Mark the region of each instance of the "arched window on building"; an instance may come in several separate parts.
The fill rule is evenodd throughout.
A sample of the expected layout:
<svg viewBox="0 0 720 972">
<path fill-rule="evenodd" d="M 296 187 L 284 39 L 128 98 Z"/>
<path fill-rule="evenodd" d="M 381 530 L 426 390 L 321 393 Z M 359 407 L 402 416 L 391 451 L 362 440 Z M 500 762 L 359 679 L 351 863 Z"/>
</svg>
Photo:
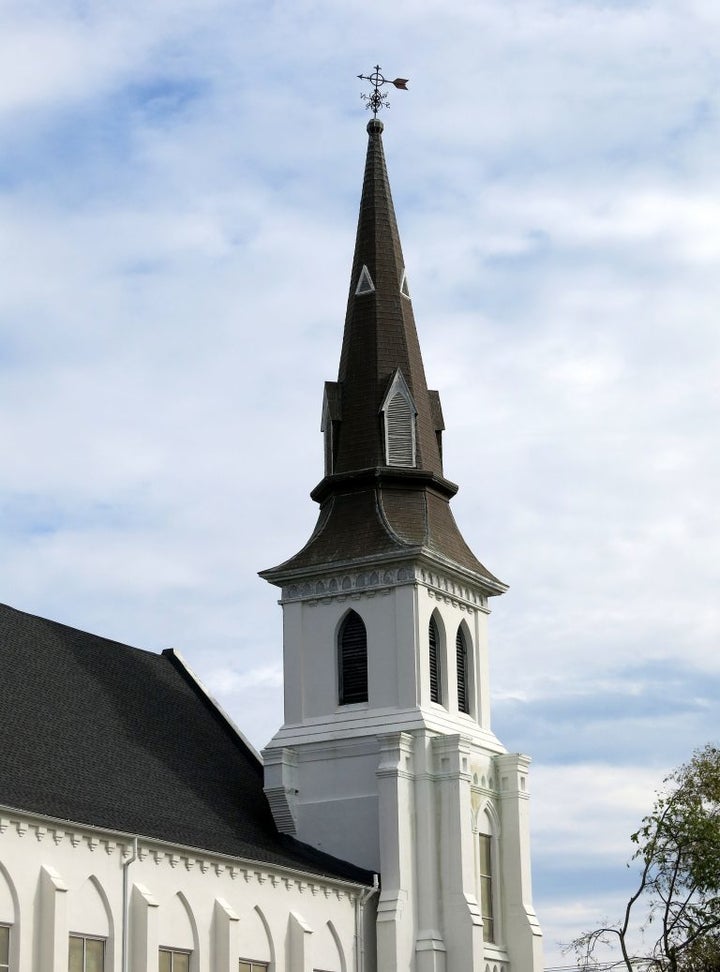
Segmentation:
<svg viewBox="0 0 720 972">
<path fill-rule="evenodd" d="M 487 834 L 478 834 L 478 874 L 479 894 L 483 926 L 483 935 L 485 942 L 496 943 L 496 930 L 494 912 L 494 897 L 492 847 L 492 837 Z"/>
<path fill-rule="evenodd" d="M 430 695 L 431 701 L 442 705 L 442 678 L 440 656 L 441 647 L 439 633 L 437 623 L 434 616 L 430 618 L 428 629 L 429 659 Z"/>
<path fill-rule="evenodd" d="M 339 701 L 340 705 L 368 702 L 367 638 L 366 629 L 363 621 L 355 611 L 349 611 L 341 626 L 338 637 L 338 659 Z"/>
<path fill-rule="evenodd" d="M 456 637 L 456 660 L 457 690 L 458 710 L 463 713 L 470 713 L 469 682 L 469 671 L 467 639 L 462 626 L 459 626 Z"/>
</svg>

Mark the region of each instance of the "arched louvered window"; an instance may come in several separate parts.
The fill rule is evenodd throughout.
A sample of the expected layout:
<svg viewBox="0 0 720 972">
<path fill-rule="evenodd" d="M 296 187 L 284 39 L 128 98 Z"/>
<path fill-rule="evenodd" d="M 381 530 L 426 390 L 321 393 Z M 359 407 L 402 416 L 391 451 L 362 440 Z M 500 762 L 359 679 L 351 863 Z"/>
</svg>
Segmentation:
<svg viewBox="0 0 720 972">
<path fill-rule="evenodd" d="M 442 703 L 442 694 L 440 660 L 440 642 L 437 624 L 433 616 L 430 618 L 428 630 L 429 651 L 430 695 L 431 701 L 437 703 Z"/>
<path fill-rule="evenodd" d="M 399 368 L 394 376 L 382 406 L 385 442 L 385 457 L 387 466 L 397 466 L 414 467 L 416 462 L 416 409 L 407 384 Z"/>
<path fill-rule="evenodd" d="M 338 640 L 339 696 L 340 704 L 368 702 L 367 641 L 366 628 L 360 616 L 351 610 L 346 617 L 340 629 Z"/>
<path fill-rule="evenodd" d="M 459 627 L 456 638 L 456 661 L 457 685 L 458 711 L 465 713 L 470 713 L 469 702 L 468 669 L 468 656 L 466 639 L 462 627 Z"/>
</svg>

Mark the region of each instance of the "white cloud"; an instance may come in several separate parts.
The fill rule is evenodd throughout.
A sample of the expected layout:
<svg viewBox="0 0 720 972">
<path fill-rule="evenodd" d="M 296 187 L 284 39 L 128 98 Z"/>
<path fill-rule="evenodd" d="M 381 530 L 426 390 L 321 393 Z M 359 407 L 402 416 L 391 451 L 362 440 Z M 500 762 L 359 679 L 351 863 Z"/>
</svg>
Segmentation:
<svg viewBox="0 0 720 972">
<path fill-rule="evenodd" d="M 598 846 L 615 855 L 651 800 L 652 776 L 719 731 L 697 681 L 718 671 L 718 478 L 718 221 L 716 52 L 717 5 L 709 2 L 640 4 L 486 2 L 301 4 L 199 2 L 48 4 L 38 0 L 2 8 L 0 116 L 6 150 L 0 163 L 0 530 L 0 599 L 146 648 L 178 647 L 256 745 L 262 746 L 281 722 L 281 624 L 275 596 L 254 574 L 298 550 L 312 529 L 316 509 L 306 495 L 321 476 L 319 417 L 322 382 L 336 373 L 364 151 L 363 116 L 355 76 L 378 57 L 388 72 L 410 76 L 410 91 L 393 93 L 385 141 L 428 378 L 444 397 L 446 472 L 462 486 L 454 506 L 462 531 L 482 560 L 512 584 L 490 620 L 493 683 L 499 712 L 517 713 L 502 729 L 511 748 L 556 745 L 559 758 L 534 768 L 535 851 L 543 867 L 551 854 L 572 874 L 596 863 Z M 550 942 L 571 936 L 599 901 L 610 914 L 620 896 L 587 885 L 559 904 L 548 888 L 537 903 Z M 582 709 L 628 697 L 647 709 L 614 722 Z M 629 667 L 664 665 L 672 683 L 662 688 Z M 382 15 L 381 50 L 367 54 L 368 23 Z M 636 771 L 631 747 L 653 756 Z M 685 664 L 697 677 L 672 675 Z"/>
</svg>

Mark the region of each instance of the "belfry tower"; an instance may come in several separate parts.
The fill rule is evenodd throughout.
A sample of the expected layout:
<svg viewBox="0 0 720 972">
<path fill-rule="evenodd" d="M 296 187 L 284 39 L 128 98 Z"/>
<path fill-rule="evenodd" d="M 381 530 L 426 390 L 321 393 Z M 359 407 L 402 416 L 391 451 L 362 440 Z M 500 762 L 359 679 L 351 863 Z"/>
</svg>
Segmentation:
<svg viewBox="0 0 720 972">
<path fill-rule="evenodd" d="M 369 141 L 338 379 L 325 385 L 321 422 L 325 440 L 325 476 L 310 494 L 321 508 L 313 535 L 297 555 L 260 575 L 282 589 L 284 625 L 284 724 L 265 750 L 265 789 L 279 829 L 327 852 L 378 872 L 381 886 L 377 902 L 377 959 L 367 947 L 365 969 L 411 972 L 538 972 L 542 967 L 541 934 L 531 901 L 527 779 L 529 758 L 507 752 L 491 731 L 486 623 L 489 599 L 507 588 L 480 563 L 462 537 L 448 505 L 458 487 L 444 477 L 442 447 L 443 418 L 438 393 L 427 388 L 409 288 L 384 159 L 381 122 L 375 117 L 367 126 Z"/>
</svg>

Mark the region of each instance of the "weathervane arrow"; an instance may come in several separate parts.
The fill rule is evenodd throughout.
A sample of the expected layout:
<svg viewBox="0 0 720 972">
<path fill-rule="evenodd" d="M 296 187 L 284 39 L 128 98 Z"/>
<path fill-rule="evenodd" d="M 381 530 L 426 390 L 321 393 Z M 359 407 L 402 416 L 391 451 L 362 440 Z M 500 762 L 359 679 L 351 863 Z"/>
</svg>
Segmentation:
<svg viewBox="0 0 720 972">
<path fill-rule="evenodd" d="M 379 65 L 376 65 L 372 74 L 367 76 L 361 74 L 357 76 L 359 79 L 368 81 L 372 85 L 374 90 L 371 94 L 362 93 L 361 98 L 367 102 L 366 107 L 372 110 L 375 118 L 379 110 L 390 106 L 387 100 L 387 94 L 379 90 L 384 84 L 392 84 L 396 89 L 407 90 L 408 79 L 404 78 L 397 78 L 393 80 L 387 79 L 383 76 Z"/>
</svg>

